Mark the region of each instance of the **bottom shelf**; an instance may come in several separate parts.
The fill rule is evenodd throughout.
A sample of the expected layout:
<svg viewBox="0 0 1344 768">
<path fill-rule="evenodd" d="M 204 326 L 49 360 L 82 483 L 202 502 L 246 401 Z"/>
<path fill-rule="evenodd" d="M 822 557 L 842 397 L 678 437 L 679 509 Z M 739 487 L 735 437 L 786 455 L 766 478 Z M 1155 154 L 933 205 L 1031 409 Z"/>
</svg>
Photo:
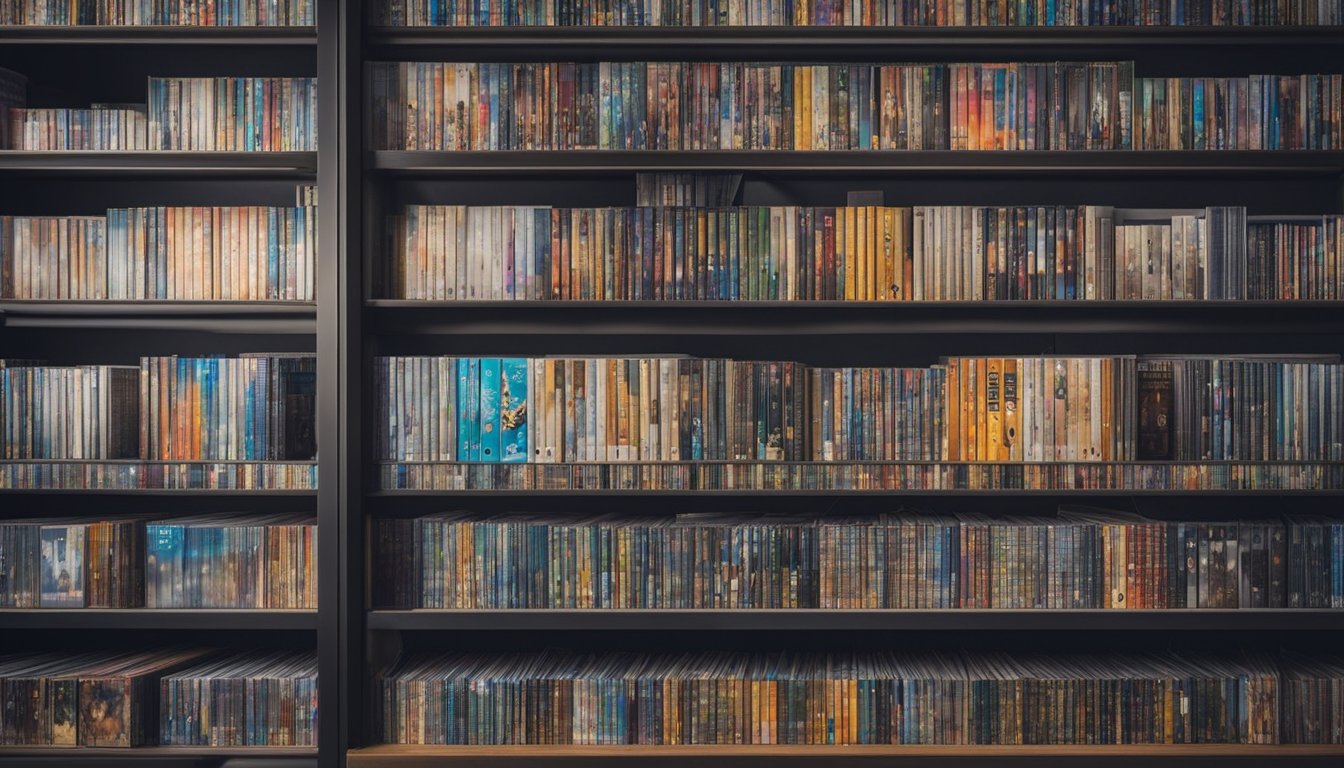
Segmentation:
<svg viewBox="0 0 1344 768">
<path fill-rule="evenodd" d="M 1344 764 L 1344 745 L 1272 745 L 1183 744 L 1177 745 L 988 745 L 966 746 L 930 745 L 749 745 L 467 746 L 382 745 L 352 750 L 348 757 L 348 768 L 474 768 L 536 765 L 549 767 L 627 765 L 708 768 L 764 768 L 768 766 L 826 766 L 854 762 L 867 766 L 888 765 L 950 766 L 979 765 L 1003 766 L 1104 764 L 1114 766 L 1141 765 L 1145 768 L 1193 765 L 1248 766 L 1339 766 Z"/>
</svg>

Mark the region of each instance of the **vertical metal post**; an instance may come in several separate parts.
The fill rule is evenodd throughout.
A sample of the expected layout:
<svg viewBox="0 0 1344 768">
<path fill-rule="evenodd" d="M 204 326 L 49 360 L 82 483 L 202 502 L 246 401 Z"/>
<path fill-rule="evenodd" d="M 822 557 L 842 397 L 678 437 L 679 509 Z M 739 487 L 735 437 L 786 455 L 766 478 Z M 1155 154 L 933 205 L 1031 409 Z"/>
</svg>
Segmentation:
<svg viewBox="0 0 1344 768">
<path fill-rule="evenodd" d="M 362 399 L 362 270 L 360 266 L 362 235 L 362 5 L 359 0 L 318 0 L 318 139 L 319 269 L 317 277 L 318 425 L 319 463 L 319 617 L 317 643 L 319 657 L 320 767 L 344 768 L 347 748 L 364 742 L 363 681 L 364 614 L 362 602 L 363 550 L 363 464 L 360 407 Z"/>
</svg>

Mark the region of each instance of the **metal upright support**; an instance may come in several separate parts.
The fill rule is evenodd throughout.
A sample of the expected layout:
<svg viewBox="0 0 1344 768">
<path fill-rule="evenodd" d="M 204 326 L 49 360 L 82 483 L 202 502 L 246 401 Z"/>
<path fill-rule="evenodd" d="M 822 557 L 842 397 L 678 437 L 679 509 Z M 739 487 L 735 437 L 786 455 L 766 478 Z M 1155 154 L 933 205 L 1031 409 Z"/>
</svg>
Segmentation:
<svg viewBox="0 0 1344 768">
<path fill-rule="evenodd" d="M 318 155 L 319 253 L 317 333 L 318 366 L 319 516 L 319 617 L 320 765 L 324 768 L 342 768 L 348 746 L 363 743 L 363 676 L 362 535 L 361 368 L 362 272 L 359 265 L 362 234 L 361 3 L 357 0 L 318 0 L 318 40 L 319 146 Z"/>
</svg>

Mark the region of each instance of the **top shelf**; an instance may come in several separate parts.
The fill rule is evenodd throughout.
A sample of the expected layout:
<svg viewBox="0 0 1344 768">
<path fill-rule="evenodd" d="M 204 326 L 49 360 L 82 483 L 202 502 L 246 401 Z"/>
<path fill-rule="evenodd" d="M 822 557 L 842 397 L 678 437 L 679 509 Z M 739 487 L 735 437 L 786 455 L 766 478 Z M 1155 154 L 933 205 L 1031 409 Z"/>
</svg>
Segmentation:
<svg viewBox="0 0 1344 768">
<path fill-rule="evenodd" d="M 293 47 L 316 46 L 316 27 L 270 27 L 220 26 L 216 27 L 160 26 L 50 26 L 0 25 L 0 41 L 7 45 L 138 45 L 169 46 L 180 45 Z"/>
</svg>

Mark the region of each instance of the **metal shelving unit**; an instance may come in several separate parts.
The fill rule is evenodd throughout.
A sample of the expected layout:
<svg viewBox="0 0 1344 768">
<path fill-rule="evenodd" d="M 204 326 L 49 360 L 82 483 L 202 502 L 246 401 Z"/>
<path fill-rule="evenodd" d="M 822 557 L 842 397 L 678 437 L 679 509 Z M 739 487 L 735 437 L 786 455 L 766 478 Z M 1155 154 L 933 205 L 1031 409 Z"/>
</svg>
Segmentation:
<svg viewBox="0 0 1344 768">
<path fill-rule="evenodd" d="M 1088 184 L 1152 185 L 1156 194 L 1221 196 L 1238 185 L 1263 183 L 1291 192 L 1282 204 L 1344 213 L 1344 152 L 880 152 L 708 151 L 371 152 L 365 145 L 364 63 L 402 59 L 475 61 L 684 59 L 844 61 L 1135 59 L 1143 75 L 1338 68 L 1344 36 L 1337 28 L 368 28 L 362 0 L 318 0 L 318 28 L 0 28 L 0 47 L 89 60 L 125 51 L 179 62 L 198 53 L 253 64 L 270 56 L 315 56 L 321 101 L 318 152 L 0 152 L 0 179 L 14 191 L 27 182 L 254 185 L 316 180 L 320 189 L 318 300 L 309 304 L 173 302 L 0 302 L 0 334 L 32 329 L 74 340 L 81 330 L 104 328 L 135 333 L 202 332 L 227 336 L 310 336 L 318 352 L 319 490 L 118 489 L 3 490 L 0 497 L 35 510 L 47 502 L 73 512 L 128 506 L 316 506 L 319 522 L 320 601 L 318 611 L 0 611 L 0 633 L 96 643 L 99 632 L 252 632 L 259 639 L 312 632 L 319 656 L 323 721 L 319 749 L 0 750 L 1 766 L 204 767 L 443 768 L 627 765 L 686 768 L 862 765 L 1023 767 L 1089 764 L 1175 768 L 1280 765 L 1316 768 L 1344 764 L 1344 747 L 1189 745 L 1142 747 L 452 747 L 374 746 L 371 659 L 391 644 L 487 637 L 536 644 L 549 632 L 602 634 L 618 641 L 674 630 L 694 632 L 712 643 L 720 633 L 815 631 L 819 627 L 898 642 L 907 632 L 1012 633 L 1050 644 L 1054 634 L 1125 632 L 1151 639 L 1187 632 L 1221 645 L 1224 633 L 1267 631 L 1329 643 L 1344 636 L 1344 612 L 1288 610 L 1227 611 L 370 611 L 365 597 L 369 519 L 463 505 L 486 512 L 525 509 L 575 513 L 635 503 L 659 512 L 702 503 L 718 508 L 840 510 L 851 504 L 945 504 L 957 509 L 1081 501 L 1147 509 L 1149 504 L 1200 505 L 1209 515 L 1225 504 L 1242 516 L 1257 504 L 1294 501 L 1331 505 L 1344 490 L 1192 491 L 1150 489 L 869 491 L 821 490 L 379 490 L 373 457 L 367 361 L 388 349 L 487 345 L 507 354 L 520 343 L 594 345 L 612 337 L 665 350 L 685 340 L 710 339 L 748 354 L 765 340 L 807 340 L 849 352 L 934 334 L 941 345 L 977 338 L 1017 353 L 1048 341 L 1083 350 L 1098 337 L 1129 345 L 1158 340 L 1179 347 L 1215 338 L 1267 348 L 1284 343 L 1344 352 L 1344 302 L 923 302 L 420 302 L 372 299 L 371 266 L 383 258 L 380 213 L 408 200 L 433 200 L 452 185 L 492 200 L 563 203 L 587 181 L 618 182 L 644 171 L 738 171 L 757 181 L 851 180 L 865 190 L 879 180 L 939 187 L 1032 184 L 1030 194 L 1072 199 Z M 1334 195 L 1324 202 L 1309 195 L 1327 186 Z"/>
<path fill-rule="evenodd" d="M 351 330 L 360 340 L 357 354 L 565 354 L 644 352 L 761 356 L 787 349 L 832 361 L 852 352 L 868 364 L 884 349 L 948 347 L 940 355 L 987 347 L 1014 353 L 1115 351 L 1203 351 L 1201 343 L 1269 352 L 1286 346 L 1344 352 L 1344 305 L 1340 302 L 959 302 L 413 301 L 377 298 L 379 287 L 365 284 L 365 301 Z M 733 171 L 746 179 L 743 204 L 785 204 L 816 178 L 826 183 L 806 204 L 849 190 L 925 184 L 938 203 L 960 204 L 959 195 L 987 184 L 999 191 L 1021 184 L 1025 202 L 1094 200 L 1112 193 L 1135 207 L 1158 207 L 1133 190 L 1150 185 L 1169 207 L 1224 198 L 1235 185 L 1264 184 L 1272 190 L 1246 204 L 1253 214 L 1343 209 L 1344 152 L 1051 152 L 857 151 L 369 151 L 362 153 L 363 282 L 382 272 L 381 216 L 409 202 L 620 206 L 619 186 L 641 171 Z M 362 48 L 366 61 L 602 61 L 606 60 L 947 61 L 1134 59 L 1142 76 L 1241 73 L 1248 59 L 1293 71 L 1327 71 L 1344 51 L 1344 36 L 1334 29 L 1198 28 L 389 28 L 366 27 Z M 1111 636 L 1222 644 L 1237 633 L 1328 643 L 1344 634 L 1344 618 L 1331 611 L 718 611 L 556 610 L 436 611 L 365 610 L 365 649 L 404 647 L 535 648 L 566 634 L 627 649 L 673 634 L 710 647 L 720 638 L 834 635 L 899 644 L 919 634 L 984 639 L 1007 632 L 1022 642 L 1054 648 L 1066 638 Z M 1266 503 L 1330 507 L 1344 490 L 1181 490 L 1130 488 L 1039 490 L 663 490 L 570 488 L 546 490 L 382 490 L 366 448 L 359 513 L 365 518 L 402 517 L 453 508 L 489 512 L 575 514 L 639 509 L 653 516 L 694 509 L 843 513 L 849 508 L 1043 511 L 1031 505 L 1101 504 L 1174 518 L 1197 509 L 1202 518 L 1256 516 Z M 377 745 L 365 708 L 353 708 L 346 721 L 356 729 L 348 761 L 352 768 L 641 765 L 646 766 L 991 766 L 1003 768 L 1090 764 L 1184 768 L 1195 766 L 1338 765 L 1344 754 L 1333 747 L 1191 745 L 1164 747 L 644 747 L 454 747 Z M 364 567 L 367 530 L 362 530 L 348 562 Z M 360 429 L 378 429 L 377 421 L 362 416 Z"/>
<path fill-rule="evenodd" d="M 138 77 L 123 83 L 126 73 L 224 75 L 276 68 L 268 74 L 315 73 L 318 44 L 317 28 L 243 27 L 0 27 L 0 63 L 30 75 L 30 100 L 122 101 L 113 94 L 144 88 Z M 41 151 L 0 150 L 0 215 L 26 207 L 43 214 L 96 212 L 116 205 L 247 204 L 292 197 L 292 184 L 317 181 L 321 152 Z M 210 353 L 229 349 L 306 347 L 320 334 L 317 302 L 97 301 L 39 301 L 0 299 L 0 357 L 16 348 L 51 352 L 43 358 L 93 363 L 121 361 L 157 344 L 162 353 Z M 323 655 L 332 643 L 319 633 L 320 614 L 317 610 L 0 609 L 0 635 L 12 649 L 141 648 L 178 643 L 234 649 L 315 648 Z M 10 488 L 0 490 L 2 517 L 162 514 L 164 518 L 205 511 L 285 511 L 318 509 L 320 531 L 336 529 L 317 503 L 318 491 L 187 487 L 81 487 L 76 483 L 52 489 Z M 319 768 L 318 748 L 238 747 L 34 748 L 0 746 L 0 764 L 8 768 L 129 768 Z M 227 464 L 223 462 L 126 462 L 151 473 L 180 464 Z M 321 690 L 321 710 L 336 712 L 334 691 Z M 336 572 L 336 561 L 329 554 L 320 571 Z M 319 268 L 335 269 L 335 249 Z M 23 464 L 81 464 L 37 461 Z"/>
</svg>

